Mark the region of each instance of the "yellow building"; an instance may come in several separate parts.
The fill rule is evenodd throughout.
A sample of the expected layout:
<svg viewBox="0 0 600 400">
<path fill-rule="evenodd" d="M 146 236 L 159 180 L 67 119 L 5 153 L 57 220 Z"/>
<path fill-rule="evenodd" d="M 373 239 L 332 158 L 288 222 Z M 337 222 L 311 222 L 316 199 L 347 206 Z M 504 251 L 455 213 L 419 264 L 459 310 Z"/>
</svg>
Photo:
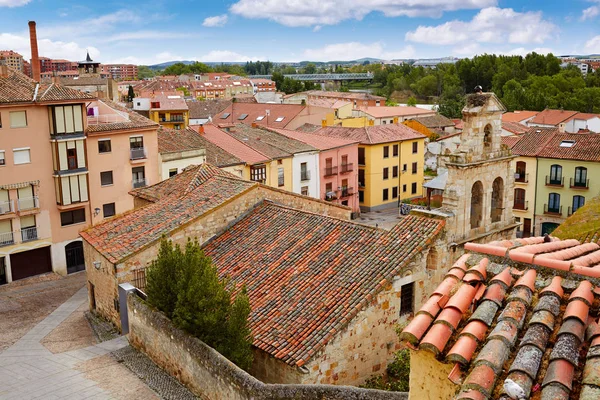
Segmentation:
<svg viewBox="0 0 600 400">
<path fill-rule="evenodd" d="M 423 197 L 424 150 L 425 146 L 425 136 L 403 125 L 392 124 L 357 128 L 329 127 L 318 130 L 315 134 L 326 136 L 331 136 L 360 141 L 358 149 L 359 177 L 359 203 L 362 211 L 374 211 L 397 206 L 401 200 Z"/>
<path fill-rule="evenodd" d="M 179 96 L 175 96 L 157 95 L 150 99 L 150 103 L 149 118 L 166 128 L 179 130 L 187 128 L 189 125 L 189 109 L 183 97 Z"/>
</svg>

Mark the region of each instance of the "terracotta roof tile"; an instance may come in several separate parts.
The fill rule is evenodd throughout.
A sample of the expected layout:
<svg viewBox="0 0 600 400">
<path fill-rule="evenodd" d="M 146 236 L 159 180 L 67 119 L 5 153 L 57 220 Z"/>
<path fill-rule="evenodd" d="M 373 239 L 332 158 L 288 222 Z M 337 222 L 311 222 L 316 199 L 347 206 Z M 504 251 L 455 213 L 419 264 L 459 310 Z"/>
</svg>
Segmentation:
<svg viewBox="0 0 600 400">
<path fill-rule="evenodd" d="M 0 77 L 0 104 L 4 103 L 8 104 L 15 103 L 47 103 L 67 101 L 78 101 L 93 100 L 95 97 L 87 93 L 76 90 L 52 83 L 38 83 L 20 72 L 9 69 L 9 74 L 4 77 Z"/>
<path fill-rule="evenodd" d="M 523 110 L 521 111 L 507 112 L 502 115 L 502 121 L 505 122 L 520 122 L 533 117 L 539 113 L 539 111 L 531 111 Z"/>
<path fill-rule="evenodd" d="M 404 141 L 407 140 L 424 139 L 424 135 L 402 124 L 393 124 L 389 125 L 381 125 L 368 127 L 358 128 L 332 127 L 326 127 L 314 132 L 317 135 L 335 137 L 350 140 L 356 140 L 364 144 L 373 144 Z"/>
<path fill-rule="evenodd" d="M 592 133 L 561 133 L 555 128 L 531 128 L 527 133 L 523 135 L 519 141 L 512 149 L 513 154 L 524 156 L 575 160 L 586 161 L 600 161 L 600 135 Z M 560 146 L 565 141 L 573 142 L 572 146 Z"/>
<path fill-rule="evenodd" d="M 554 109 L 546 109 L 536 114 L 537 115 L 527 123 L 532 124 L 551 125 L 555 126 L 562 122 L 566 121 L 571 117 L 578 113 L 577 111 L 573 111 Z"/>
<path fill-rule="evenodd" d="M 319 150 L 328 150 L 342 147 L 356 145 L 359 141 L 357 140 L 349 140 L 336 137 L 322 136 L 300 131 L 295 131 L 284 129 L 268 128 L 271 130 L 286 136 L 303 142 Z"/>
<path fill-rule="evenodd" d="M 231 100 L 214 99 L 216 100 L 197 101 L 199 100 L 186 100 L 187 105 L 189 110 L 189 119 L 204 119 L 213 118 L 224 110 L 232 104 Z"/>
<path fill-rule="evenodd" d="M 503 129 L 512 133 L 516 135 L 520 135 L 527 132 L 529 129 L 529 127 L 521 123 L 517 122 L 507 122 L 503 121 L 502 124 L 502 129 Z M 505 137 L 501 138 L 504 140 Z"/>
<path fill-rule="evenodd" d="M 241 141 L 230 135 L 226 132 L 211 124 L 206 124 L 204 127 L 204 133 L 201 134 L 202 137 L 214 145 L 218 147 L 223 151 L 228 153 L 237 159 L 249 164 L 258 164 L 270 161 L 270 157 L 254 149 Z M 286 157 L 290 157 L 289 153 Z"/>
<path fill-rule="evenodd" d="M 289 104 L 246 103 L 236 102 L 223 110 L 217 115 L 213 117 L 213 123 L 218 125 L 225 123 L 230 124 L 243 123 L 249 125 L 255 123 L 261 126 L 266 126 L 274 128 L 284 128 L 301 113 L 305 110 L 305 106 Z M 265 115 L 268 109 L 270 116 Z"/>
</svg>

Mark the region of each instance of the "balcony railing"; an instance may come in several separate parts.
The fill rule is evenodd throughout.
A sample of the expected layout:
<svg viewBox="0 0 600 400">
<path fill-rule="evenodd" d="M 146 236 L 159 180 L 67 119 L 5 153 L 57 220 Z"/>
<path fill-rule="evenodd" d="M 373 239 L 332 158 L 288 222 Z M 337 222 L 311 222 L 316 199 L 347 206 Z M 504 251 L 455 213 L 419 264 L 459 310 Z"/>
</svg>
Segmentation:
<svg viewBox="0 0 600 400">
<path fill-rule="evenodd" d="M 146 157 L 146 151 L 144 147 L 139 147 L 141 148 L 131 148 L 130 151 L 130 159 L 132 160 L 145 159 Z"/>
<path fill-rule="evenodd" d="M 25 228 L 21 229 L 21 236 L 22 242 L 32 241 L 33 240 L 37 240 L 38 238 L 37 227 L 27 227 L 29 228 Z"/>
<path fill-rule="evenodd" d="M 546 186 L 554 186 L 563 187 L 564 185 L 564 177 L 557 179 L 556 178 L 552 179 L 551 178 L 550 176 L 546 176 L 546 180 L 545 182 Z"/>
<path fill-rule="evenodd" d="M 0 215 L 14 212 L 14 204 L 13 200 L 10 200 L 6 202 L 0 202 Z"/>
<path fill-rule="evenodd" d="M 311 176 L 310 171 L 306 170 L 308 171 L 302 171 L 301 174 L 301 181 L 307 181 L 311 179 Z"/>
<path fill-rule="evenodd" d="M 0 246 L 5 246 L 14 244 L 14 237 L 13 232 L 3 232 L 5 233 L 0 233 Z"/>
<path fill-rule="evenodd" d="M 515 182 L 522 183 L 528 183 L 528 173 L 515 173 Z"/>
<path fill-rule="evenodd" d="M 134 179 L 132 182 L 133 189 L 135 189 L 147 186 L 147 179 L 145 178 L 141 178 L 143 179 Z"/>
<path fill-rule="evenodd" d="M 326 167 L 324 171 L 324 175 L 325 177 L 329 176 L 333 176 L 338 174 L 338 167 L 336 166 L 334 167 Z"/>
<path fill-rule="evenodd" d="M 562 215 L 562 206 L 554 207 L 549 207 L 548 204 L 544 204 L 544 214 Z"/>
<path fill-rule="evenodd" d="M 342 187 L 341 193 L 341 197 L 348 197 L 353 195 L 354 193 L 353 188 L 351 187 Z"/>
<path fill-rule="evenodd" d="M 33 196 L 35 197 L 24 198 L 20 198 L 17 202 L 18 206 L 18 210 L 21 211 L 32 209 L 39 208 L 39 200 L 37 196 Z"/>
<path fill-rule="evenodd" d="M 338 198 L 335 192 L 331 191 L 332 192 L 326 192 L 325 197 L 324 195 L 324 200 L 329 201 L 337 200 Z"/>
<path fill-rule="evenodd" d="M 182 117 L 173 117 L 169 118 L 163 117 L 165 118 L 160 118 L 161 122 L 184 122 L 184 118 Z"/>
<path fill-rule="evenodd" d="M 349 164 L 341 164 L 341 173 L 348 173 L 353 171 L 353 164 L 351 163 L 347 163 Z"/>
<path fill-rule="evenodd" d="M 513 209 L 520 210 L 528 210 L 528 201 L 521 201 L 519 202 L 515 202 L 513 208 Z"/>
<path fill-rule="evenodd" d="M 572 178 L 570 178 L 570 188 L 575 189 L 589 189 L 589 179 L 583 180 L 575 180 Z"/>
</svg>

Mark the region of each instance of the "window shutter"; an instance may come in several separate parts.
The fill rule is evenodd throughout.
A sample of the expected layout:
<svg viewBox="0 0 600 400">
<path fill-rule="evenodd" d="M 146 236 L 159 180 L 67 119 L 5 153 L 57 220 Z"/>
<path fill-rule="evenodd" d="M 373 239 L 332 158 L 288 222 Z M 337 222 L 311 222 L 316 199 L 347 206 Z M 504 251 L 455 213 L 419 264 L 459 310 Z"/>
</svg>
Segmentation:
<svg viewBox="0 0 600 400">
<path fill-rule="evenodd" d="M 30 151 L 29 149 L 25 149 L 23 150 L 17 150 L 13 151 L 14 159 L 14 164 L 23 164 L 31 162 L 30 157 Z"/>
</svg>

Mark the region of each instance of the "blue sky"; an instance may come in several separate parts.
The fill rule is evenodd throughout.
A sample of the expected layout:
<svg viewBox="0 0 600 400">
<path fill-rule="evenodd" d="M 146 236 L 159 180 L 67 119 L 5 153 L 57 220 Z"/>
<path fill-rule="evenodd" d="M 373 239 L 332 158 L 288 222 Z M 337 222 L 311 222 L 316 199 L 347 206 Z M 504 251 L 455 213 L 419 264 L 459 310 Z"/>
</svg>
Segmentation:
<svg viewBox="0 0 600 400">
<path fill-rule="evenodd" d="M 240 61 L 253 60 L 290 61 L 313 60 L 317 61 L 348 60 L 364 57 L 389 59 L 404 58 L 425 58 L 447 56 L 468 57 L 481 53 L 524 54 L 533 50 L 558 54 L 577 54 L 600 53 L 600 0 L 541 1 L 481 0 L 173 0 L 82 2 L 55 0 L 0 0 L 0 49 L 14 49 L 30 59 L 27 20 L 37 21 L 40 55 L 54 58 L 81 59 L 88 48 L 93 58 L 104 63 L 127 62 L 141 64 L 151 64 L 180 59 L 206 61 Z"/>
</svg>

